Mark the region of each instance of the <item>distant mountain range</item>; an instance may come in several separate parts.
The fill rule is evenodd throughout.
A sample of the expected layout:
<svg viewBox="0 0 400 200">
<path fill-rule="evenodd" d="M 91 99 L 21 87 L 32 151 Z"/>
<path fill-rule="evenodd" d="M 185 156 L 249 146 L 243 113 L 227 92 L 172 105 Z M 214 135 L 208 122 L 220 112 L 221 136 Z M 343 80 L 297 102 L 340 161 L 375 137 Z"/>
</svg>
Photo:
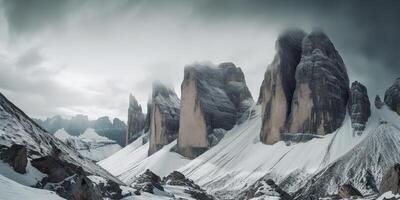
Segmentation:
<svg viewBox="0 0 400 200">
<path fill-rule="evenodd" d="M 121 120 L 115 117 L 112 122 L 108 116 L 101 117 L 96 120 L 89 120 L 87 116 L 78 114 L 69 119 L 64 118 L 58 115 L 48 118 L 44 120 L 32 118 L 35 122 L 47 131 L 52 134 L 61 129 L 63 129 L 69 134 L 73 136 L 78 136 L 84 133 L 88 128 L 92 128 L 101 136 L 107 137 L 108 139 L 116 141 L 120 146 L 125 146 L 126 142 L 126 124 Z"/>
</svg>

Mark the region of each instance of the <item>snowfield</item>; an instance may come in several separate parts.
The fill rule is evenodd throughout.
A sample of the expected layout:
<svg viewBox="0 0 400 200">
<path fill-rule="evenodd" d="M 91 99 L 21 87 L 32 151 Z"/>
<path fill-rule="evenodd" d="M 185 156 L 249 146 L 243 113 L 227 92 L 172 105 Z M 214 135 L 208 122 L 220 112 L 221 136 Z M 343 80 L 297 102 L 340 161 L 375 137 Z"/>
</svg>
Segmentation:
<svg viewBox="0 0 400 200">
<path fill-rule="evenodd" d="M 175 141 L 166 146 L 161 150 L 149 157 L 147 156 L 148 144 L 141 145 L 141 139 L 139 139 L 107 159 L 98 163 L 127 184 L 131 184 L 135 178 L 147 169 L 151 170 L 162 177 L 167 175 L 176 169 L 212 194 L 223 199 L 233 199 L 251 185 L 264 176 L 273 179 L 276 183 L 284 185 L 284 190 L 292 194 L 300 189 L 300 186 L 305 186 L 310 178 L 322 172 L 330 166 L 351 154 L 354 148 L 366 141 L 379 132 L 382 121 L 388 121 L 386 130 L 390 130 L 394 135 L 398 134 L 400 143 L 400 132 L 398 128 L 400 120 L 399 116 L 386 108 L 379 110 L 372 108 L 372 114 L 363 135 L 353 134 L 350 118 L 347 116 L 341 128 L 331 134 L 302 143 L 279 142 L 273 145 L 266 145 L 260 142 L 259 133 L 261 126 L 261 106 L 254 106 L 255 115 L 242 124 L 236 126 L 227 132 L 224 137 L 217 145 L 193 160 L 189 160 L 170 150 L 176 145 Z M 331 190 L 337 192 L 339 185 L 333 184 Z M 394 158 L 393 162 L 400 162 L 400 158 Z M 394 147 L 400 151 L 400 146 Z M 385 169 L 380 169 L 380 174 Z M 379 151 L 383 149 L 375 149 Z"/>
<path fill-rule="evenodd" d="M 25 199 L 34 200 L 61 200 L 64 198 L 59 197 L 56 193 L 51 191 L 33 188 L 22 185 L 10 179 L 5 177 L 2 175 L 0 175 L 0 195 L 1 195 L 0 199 L 9 200 L 21 200 Z"/>
<path fill-rule="evenodd" d="M 149 145 L 148 142 L 142 145 L 141 144 L 143 135 L 136 140 L 121 150 L 108 158 L 104 160 L 97 163 L 125 183 L 129 185 L 134 181 L 136 177 L 142 174 L 146 169 L 150 169 L 153 172 L 161 177 L 166 176 L 172 172 L 185 165 L 189 163 L 191 160 L 185 158 L 179 154 L 171 151 L 171 150 L 176 144 L 176 140 L 165 146 L 161 149 L 149 157 L 148 154 Z"/>
</svg>

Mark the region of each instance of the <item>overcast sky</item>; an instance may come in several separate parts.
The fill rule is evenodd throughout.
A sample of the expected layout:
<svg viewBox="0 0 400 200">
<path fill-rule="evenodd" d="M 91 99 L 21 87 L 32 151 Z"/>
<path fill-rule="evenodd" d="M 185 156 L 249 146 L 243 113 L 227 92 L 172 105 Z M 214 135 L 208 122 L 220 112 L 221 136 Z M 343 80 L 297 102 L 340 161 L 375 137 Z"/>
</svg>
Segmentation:
<svg viewBox="0 0 400 200">
<path fill-rule="evenodd" d="M 138 1 L 118 0 L 114 1 L 102 0 L 71 1 L 51 0 L 0 0 L 0 91 L 30 116 L 43 118 L 55 115 L 71 116 L 79 113 L 88 115 L 91 120 L 101 116 L 119 117 L 126 121 L 129 93 L 134 94 L 144 108 L 151 92 L 151 84 L 153 80 L 158 79 L 173 86 L 179 96 L 184 66 L 196 62 L 209 61 L 216 64 L 221 62 L 232 61 L 243 70 L 253 97 L 257 98 L 263 75 L 275 52 L 274 43 L 280 32 L 287 29 L 300 28 L 308 32 L 314 29 L 323 29 L 332 40 L 345 62 L 351 81 L 358 80 L 367 85 L 371 97 L 381 93 L 400 75 L 400 25 L 400 1 L 288 1 L 200 0 Z"/>
</svg>

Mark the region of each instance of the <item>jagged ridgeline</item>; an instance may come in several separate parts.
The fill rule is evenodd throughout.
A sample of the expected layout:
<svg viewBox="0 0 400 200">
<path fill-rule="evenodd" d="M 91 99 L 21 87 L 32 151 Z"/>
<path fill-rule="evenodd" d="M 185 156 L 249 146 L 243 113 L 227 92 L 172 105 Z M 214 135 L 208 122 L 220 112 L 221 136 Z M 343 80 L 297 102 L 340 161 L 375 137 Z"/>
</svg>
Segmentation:
<svg viewBox="0 0 400 200">
<path fill-rule="evenodd" d="M 210 64 L 194 64 L 185 67 L 184 75 L 184 79 L 181 85 L 182 100 L 181 105 L 181 115 L 179 128 L 178 147 L 178 151 L 183 155 L 190 158 L 196 157 L 217 143 L 223 136 L 225 131 L 229 130 L 233 127 L 244 112 L 253 104 L 253 100 L 248 88 L 242 71 L 232 63 L 223 63 L 217 66 Z"/>
</svg>

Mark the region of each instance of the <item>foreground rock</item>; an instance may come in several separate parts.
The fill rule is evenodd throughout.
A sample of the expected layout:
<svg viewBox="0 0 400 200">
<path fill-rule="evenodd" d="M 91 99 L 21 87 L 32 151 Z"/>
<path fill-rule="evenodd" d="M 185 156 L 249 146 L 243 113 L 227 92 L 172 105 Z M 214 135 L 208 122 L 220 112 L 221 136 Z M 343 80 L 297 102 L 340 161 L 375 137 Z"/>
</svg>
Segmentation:
<svg viewBox="0 0 400 200">
<path fill-rule="evenodd" d="M 47 189 L 55 191 L 62 197 L 69 199 L 74 199 L 78 200 L 82 199 L 102 199 L 101 193 L 94 185 L 91 180 L 86 177 L 85 173 L 82 168 L 66 162 L 52 156 L 46 156 L 41 158 L 35 159 L 31 161 L 32 166 L 36 168 L 43 173 L 49 175 L 43 179 L 40 184 L 41 187 Z"/>
<path fill-rule="evenodd" d="M 343 60 L 328 37 L 323 32 L 312 32 L 303 39 L 302 46 L 302 57 L 296 69 L 296 88 L 293 95 L 291 110 L 291 114 L 288 125 L 288 131 L 292 133 L 309 133 L 323 135 L 331 133 L 341 126 L 346 114 L 346 109 L 349 93 L 349 80 Z"/>
<path fill-rule="evenodd" d="M 348 104 L 348 112 L 350 116 L 352 124 L 352 128 L 356 134 L 361 135 L 365 128 L 366 123 L 371 115 L 371 111 L 369 99 L 366 87 L 360 83 L 356 81 L 352 83 L 350 92 L 350 96 Z"/>
<path fill-rule="evenodd" d="M 151 104 L 150 109 L 150 125 L 149 129 L 150 133 L 149 142 L 149 149 L 148 154 L 150 155 L 161 149 L 164 145 L 168 144 L 173 141 L 178 137 L 179 124 L 180 114 L 180 101 L 179 99 L 173 90 L 168 88 L 164 85 L 156 81 L 153 85 L 153 90 Z"/>
<path fill-rule="evenodd" d="M 281 200 L 291 200 L 293 199 L 288 193 L 284 191 L 277 185 L 276 185 L 274 181 L 270 179 L 264 180 L 266 179 L 262 178 L 249 187 L 240 198 L 241 199 L 245 199 L 258 198 L 262 199 L 262 198 L 266 199 L 271 198 L 277 198 Z"/>
<path fill-rule="evenodd" d="M 262 116 L 262 125 L 260 138 L 263 143 L 272 144 L 281 140 L 281 133 L 284 132 L 286 122 L 291 110 L 292 99 L 296 84 L 295 75 L 296 67 L 301 59 L 301 43 L 306 34 L 302 31 L 289 31 L 279 36 L 278 40 L 276 42 L 275 47 L 277 52 L 272 63 L 268 67 L 265 73 L 263 82 L 260 91 L 260 96 L 258 101 L 262 106 L 263 115 Z"/>
<path fill-rule="evenodd" d="M 154 194 L 155 190 L 164 191 L 164 187 L 161 184 L 161 178 L 148 169 L 144 172 L 144 173 L 139 176 L 132 184 L 134 188 L 138 191 L 143 192 L 147 192 L 153 194 Z"/>
<path fill-rule="evenodd" d="M 396 163 L 396 164 L 386 171 L 382 179 L 381 186 L 380 184 L 379 192 L 382 194 L 387 192 L 390 191 L 395 194 L 396 194 L 400 193 L 400 164 L 398 163 Z"/>
<path fill-rule="evenodd" d="M 384 100 L 385 104 L 393 111 L 400 115 L 400 78 L 397 78 L 393 85 L 389 88 L 386 90 Z"/>
<path fill-rule="evenodd" d="M 27 155 L 27 149 L 22 145 L 13 144 L 11 147 L 6 149 L 7 150 L 2 151 L 0 157 L 4 162 L 9 164 L 15 171 L 19 173 L 24 174 L 26 173 L 26 167 L 28 162 Z"/>
<path fill-rule="evenodd" d="M 342 198 L 347 198 L 345 199 L 352 198 L 362 197 L 362 194 L 355 188 L 354 188 L 352 184 L 348 183 L 343 185 L 342 185 L 339 190 L 339 196 Z"/>
<path fill-rule="evenodd" d="M 182 186 L 187 188 L 188 189 L 184 189 L 184 193 L 190 194 L 191 197 L 198 200 L 214 200 L 214 197 L 210 195 L 198 185 L 193 182 L 192 180 L 188 179 L 181 173 L 177 171 L 173 171 L 169 176 L 163 178 L 163 184 L 174 186 Z"/>
<path fill-rule="evenodd" d="M 181 87 L 182 96 L 180 125 L 178 141 L 178 151 L 183 155 L 190 158 L 196 157 L 208 149 L 212 144 L 216 144 L 223 136 L 223 130 L 228 130 L 232 128 L 240 117 L 241 113 L 252 105 L 253 101 L 246 85 L 242 71 L 232 63 L 223 63 L 216 67 L 210 64 L 196 64 L 185 67 L 184 78 Z"/>
<path fill-rule="evenodd" d="M 135 97 L 131 95 L 130 94 L 129 101 L 128 117 L 127 128 L 127 133 L 126 144 L 129 144 L 135 140 L 139 137 L 140 137 L 145 125 L 145 117 L 142 111 L 142 107 L 138 103 Z"/>
</svg>

